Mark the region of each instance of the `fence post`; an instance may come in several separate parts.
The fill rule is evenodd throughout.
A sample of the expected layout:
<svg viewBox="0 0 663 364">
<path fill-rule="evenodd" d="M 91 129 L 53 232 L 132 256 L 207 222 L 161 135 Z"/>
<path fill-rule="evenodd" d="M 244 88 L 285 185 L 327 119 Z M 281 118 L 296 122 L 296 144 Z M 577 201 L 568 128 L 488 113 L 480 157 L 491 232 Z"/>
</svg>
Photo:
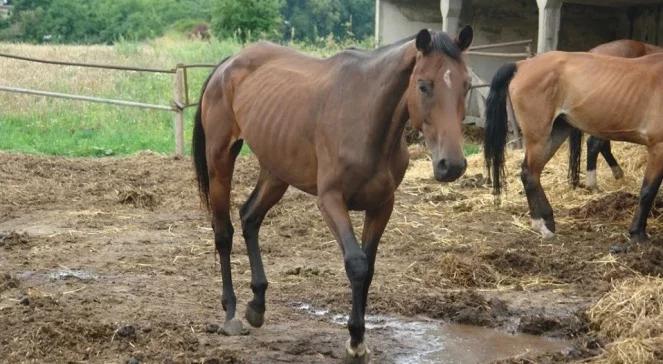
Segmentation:
<svg viewBox="0 0 663 364">
<path fill-rule="evenodd" d="M 182 157 L 184 153 L 184 137 L 183 133 L 184 125 L 184 112 L 185 98 L 184 91 L 185 87 L 184 72 L 184 68 L 182 64 L 178 64 L 176 68 L 175 76 L 174 99 L 175 108 L 174 113 L 174 126 L 175 148 L 175 155 L 178 157 Z"/>
</svg>

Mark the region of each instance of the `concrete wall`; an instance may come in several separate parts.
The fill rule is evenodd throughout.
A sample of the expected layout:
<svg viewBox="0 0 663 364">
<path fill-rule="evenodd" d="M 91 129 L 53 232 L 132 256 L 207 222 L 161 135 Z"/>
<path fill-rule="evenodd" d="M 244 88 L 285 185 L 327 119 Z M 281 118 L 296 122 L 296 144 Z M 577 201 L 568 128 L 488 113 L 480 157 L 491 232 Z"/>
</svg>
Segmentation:
<svg viewBox="0 0 663 364">
<path fill-rule="evenodd" d="M 558 49 L 566 51 L 586 51 L 600 44 L 614 40 L 627 37 L 628 29 L 628 19 L 625 8 L 621 8 L 564 3 L 562 7 L 562 12 L 560 28 Z"/>
<path fill-rule="evenodd" d="M 425 28 L 438 30 L 441 29 L 441 15 L 438 7 L 432 18 L 429 7 L 425 7 L 418 8 L 412 5 L 408 6 L 398 2 L 394 2 L 381 0 L 376 3 L 376 39 L 379 44 L 388 44 L 412 35 Z M 424 11 L 423 15 L 417 16 L 420 13 L 416 10 Z"/>
<path fill-rule="evenodd" d="M 653 44 L 662 45 L 663 43 L 663 5 L 652 5 L 648 6 L 640 6 L 628 9 L 628 11 L 632 21 L 628 30 L 627 33 L 631 38 Z"/>
</svg>

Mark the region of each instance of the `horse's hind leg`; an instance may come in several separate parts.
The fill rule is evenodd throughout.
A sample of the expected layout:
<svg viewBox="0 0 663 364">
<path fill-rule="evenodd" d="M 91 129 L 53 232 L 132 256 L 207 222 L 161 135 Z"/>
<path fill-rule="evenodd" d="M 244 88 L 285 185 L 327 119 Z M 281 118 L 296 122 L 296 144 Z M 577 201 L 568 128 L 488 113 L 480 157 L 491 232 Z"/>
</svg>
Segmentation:
<svg viewBox="0 0 663 364">
<path fill-rule="evenodd" d="M 251 194 L 249 198 L 240 210 L 240 215 L 242 223 L 243 235 L 246 243 L 251 269 L 251 288 L 254 295 L 252 300 L 248 304 L 245 316 L 248 322 L 255 327 L 261 327 L 264 321 L 265 303 L 265 294 L 268 284 L 262 262 L 258 240 L 260 227 L 265 216 L 269 210 L 280 200 L 287 189 L 288 185 L 272 176 L 265 169 L 261 169 L 260 176 L 256 186 Z"/>
<path fill-rule="evenodd" d="M 603 145 L 605 141 L 599 138 L 591 136 L 587 140 L 587 168 L 586 183 L 588 188 L 593 189 L 597 189 L 597 180 L 596 173 L 598 156 L 602 149 Z"/>
<path fill-rule="evenodd" d="M 623 178 L 624 174 L 622 170 L 611 151 L 611 142 L 605 139 L 601 149 L 601 153 L 610 167 L 612 171 L 613 176 L 615 179 L 619 179 Z"/>
<path fill-rule="evenodd" d="M 207 139 L 215 145 L 208 145 L 208 167 L 210 179 L 210 206 L 212 213 L 212 224 L 214 232 L 215 245 L 220 257 L 220 261 L 222 277 L 222 305 L 226 313 L 224 328 L 225 333 L 229 335 L 238 335 L 244 333 L 241 321 L 235 319 L 236 301 L 232 280 L 230 257 L 232 250 L 232 242 L 234 231 L 230 218 L 230 197 L 231 183 L 235 160 L 242 146 L 242 140 L 235 141 L 231 145 L 231 140 L 221 140 L 211 138 Z"/>
<path fill-rule="evenodd" d="M 553 238 L 555 230 L 555 225 L 552 208 L 544 192 L 540 182 L 541 173 L 544 167 L 571 132 L 572 128 L 561 118 L 559 118 L 554 122 L 551 133 L 547 136 L 537 138 L 532 135 L 529 138 L 525 135 L 526 147 L 525 159 L 522 164 L 521 179 L 527 196 L 532 222 L 532 227 L 541 232 L 543 239 Z"/>
<path fill-rule="evenodd" d="M 647 165 L 641 189 L 638 207 L 629 230 L 631 241 L 636 242 L 643 242 L 647 240 L 646 227 L 647 219 L 660 186 L 663 179 L 663 143 L 661 143 L 649 148 Z"/>
</svg>

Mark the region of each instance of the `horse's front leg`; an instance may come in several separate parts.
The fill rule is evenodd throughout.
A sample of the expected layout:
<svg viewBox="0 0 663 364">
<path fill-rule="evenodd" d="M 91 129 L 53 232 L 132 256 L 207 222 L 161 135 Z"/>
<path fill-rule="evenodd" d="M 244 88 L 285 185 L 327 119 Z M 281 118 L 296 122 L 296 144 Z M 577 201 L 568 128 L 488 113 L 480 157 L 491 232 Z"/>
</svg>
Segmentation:
<svg viewBox="0 0 663 364">
<path fill-rule="evenodd" d="M 353 230 L 347 206 L 340 191 L 332 191 L 319 194 L 318 205 L 324 219 L 340 245 L 343 255 L 346 273 L 350 282 L 352 291 L 352 309 L 348 323 L 348 327 L 351 337 L 346 349 L 346 362 L 357 363 L 368 363 L 370 359 L 370 352 L 364 342 L 365 325 L 364 320 L 367 291 L 366 287 L 369 274 L 369 264 L 366 252 L 359 246 Z"/>
<path fill-rule="evenodd" d="M 663 143 L 661 143 L 649 148 L 647 165 L 640 194 L 639 204 L 629 230 L 631 241 L 638 243 L 643 242 L 647 240 L 646 227 L 647 219 L 660 186 L 663 179 Z"/>
<path fill-rule="evenodd" d="M 392 195 L 390 199 L 382 205 L 380 207 L 366 211 L 362 236 L 363 249 L 366 254 L 368 262 L 368 273 L 364 289 L 366 298 L 368 296 L 368 292 L 371 284 L 374 271 L 374 267 L 378 246 L 382 235 L 390 218 L 393 209 L 394 201 L 394 196 Z"/>
</svg>

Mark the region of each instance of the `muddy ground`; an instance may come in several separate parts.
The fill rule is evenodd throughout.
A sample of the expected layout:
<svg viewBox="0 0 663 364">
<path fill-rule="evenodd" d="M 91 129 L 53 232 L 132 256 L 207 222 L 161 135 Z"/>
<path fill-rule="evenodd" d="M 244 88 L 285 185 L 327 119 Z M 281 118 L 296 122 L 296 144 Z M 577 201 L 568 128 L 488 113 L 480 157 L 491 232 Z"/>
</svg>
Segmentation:
<svg viewBox="0 0 663 364">
<path fill-rule="evenodd" d="M 219 268 L 207 214 L 200 207 L 189 161 L 143 153 L 128 158 L 76 159 L 0 154 L 0 362 L 62 362 L 335 363 L 342 354 L 347 332 L 344 327 L 296 308 L 304 303 L 336 313 L 346 313 L 350 306 L 349 289 L 338 247 L 322 221 L 313 198 L 291 188 L 265 220 L 260 238 L 269 285 L 266 324 L 243 337 L 226 337 L 214 331 L 222 319 Z M 651 245 L 633 247 L 625 253 L 610 254 L 611 246 L 623 242 L 638 192 L 614 183 L 598 194 L 581 189 L 570 193 L 576 203 L 567 204 L 551 195 L 558 222 L 558 237 L 544 242 L 529 227 L 525 198 L 519 185 L 509 185 L 510 199 L 496 207 L 475 160 L 462 180 L 443 186 L 431 180 L 429 162 L 422 156 L 412 164 L 397 194 L 397 205 L 380 248 L 369 300 L 369 313 L 408 317 L 422 316 L 516 332 L 567 338 L 576 348 L 536 357 L 517 357 L 511 362 L 565 362 L 598 354 L 601 343 L 591 332 L 583 312 L 611 287 L 611 282 L 637 274 L 663 274 L 662 224 L 656 217 L 650 221 Z M 236 210 L 247 197 L 259 170 L 252 156 L 238 159 L 233 189 L 233 214 L 236 230 L 232 262 L 240 316 L 250 296 L 250 272 Z M 368 330 L 368 342 L 378 363 L 390 363 L 400 344 L 382 330 Z M 354 219 L 360 231 L 360 214 Z"/>
</svg>

